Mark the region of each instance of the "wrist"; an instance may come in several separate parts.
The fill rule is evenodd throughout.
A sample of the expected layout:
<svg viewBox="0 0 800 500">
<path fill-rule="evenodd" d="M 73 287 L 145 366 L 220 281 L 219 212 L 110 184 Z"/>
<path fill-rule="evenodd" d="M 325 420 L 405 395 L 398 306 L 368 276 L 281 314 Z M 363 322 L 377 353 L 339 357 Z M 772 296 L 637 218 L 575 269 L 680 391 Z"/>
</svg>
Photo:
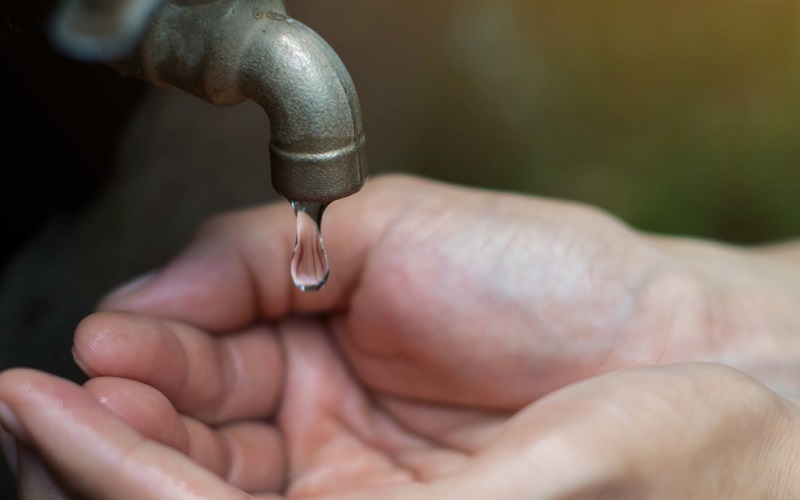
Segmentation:
<svg viewBox="0 0 800 500">
<path fill-rule="evenodd" d="M 658 243 L 675 258 L 682 273 L 688 276 L 701 300 L 702 310 L 700 323 L 706 331 L 706 360 L 726 364 L 748 373 L 782 394 L 796 397 L 800 396 L 800 266 L 783 254 L 778 259 L 773 250 L 747 249 L 696 240 L 662 239 Z"/>
</svg>

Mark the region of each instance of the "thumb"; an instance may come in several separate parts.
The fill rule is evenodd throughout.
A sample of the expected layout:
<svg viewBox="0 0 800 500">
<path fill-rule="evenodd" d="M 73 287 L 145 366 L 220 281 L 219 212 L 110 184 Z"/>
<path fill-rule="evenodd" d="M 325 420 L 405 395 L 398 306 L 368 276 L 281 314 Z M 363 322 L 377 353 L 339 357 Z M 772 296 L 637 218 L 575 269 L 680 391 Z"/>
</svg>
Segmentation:
<svg viewBox="0 0 800 500">
<path fill-rule="evenodd" d="M 91 395 L 78 385 L 51 375 L 28 369 L 13 369 L 0 373 L 0 421 L 4 429 L 14 437 L 20 450 L 18 471 L 22 498 L 60 498 L 65 492 L 76 493 L 80 498 L 151 499 L 247 498 L 245 493 L 232 487 L 176 450 L 144 438 L 118 417 L 106 409 Z"/>
<path fill-rule="evenodd" d="M 358 284 L 369 256 L 385 230 L 410 206 L 414 206 L 412 199 L 432 190 L 435 184 L 419 180 L 389 176 L 379 181 L 371 181 L 359 194 L 334 202 L 325 212 L 322 231 L 331 267 L 330 278 L 324 288 L 314 293 L 302 293 L 292 283 L 290 269 L 296 233 L 296 221 L 289 204 L 284 202 L 217 215 L 202 224 L 186 248 L 164 268 L 125 285 L 110 294 L 97 307 L 102 311 L 121 310 L 180 320 L 211 331 L 232 331 L 248 325 L 259 318 L 276 319 L 291 312 L 310 313 L 330 312 L 347 304 L 354 287 Z"/>
</svg>

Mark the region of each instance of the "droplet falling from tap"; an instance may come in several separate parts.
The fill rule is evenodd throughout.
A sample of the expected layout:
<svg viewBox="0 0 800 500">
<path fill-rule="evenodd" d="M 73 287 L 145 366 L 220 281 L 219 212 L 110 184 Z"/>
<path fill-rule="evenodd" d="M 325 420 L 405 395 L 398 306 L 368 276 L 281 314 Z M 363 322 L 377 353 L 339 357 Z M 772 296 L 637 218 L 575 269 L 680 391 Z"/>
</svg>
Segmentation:
<svg viewBox="0 0 800 500">
<path fill-rule="evenodd" d="M 321 230 L 322 215 L 327 205 L 326 203 L 291 201 L 297 220 L 297 234 L 291 266 L 291 272 L 294 283 L 300 290 L 307 292 L 320 290 L 325 284 L 329 275 L 329 264 L 328 257 L 323 244 Z"/>
</svg>

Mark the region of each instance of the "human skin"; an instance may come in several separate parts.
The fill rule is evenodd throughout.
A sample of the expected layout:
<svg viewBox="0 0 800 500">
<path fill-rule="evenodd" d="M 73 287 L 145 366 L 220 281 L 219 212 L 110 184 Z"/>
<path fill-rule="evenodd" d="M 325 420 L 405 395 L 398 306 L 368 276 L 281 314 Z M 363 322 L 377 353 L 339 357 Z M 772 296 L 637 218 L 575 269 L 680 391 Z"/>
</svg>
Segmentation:
<svg viewBox="0 0 800 500">
<path fill-rule="evenodd" d="M 206 224 L 183 253 L 162 270 L 111 295 L 76 329 L 75 358 L 92 378 L 84 387 L 25 369 L 0 374 L 1 416 L 23 452 L 16 455 L 23 498 L 39 498 L 35 489 L 75 490 L 91 498 L 174 498 L 237 498 L 244 491 L 327 498 L 629 498 L 752 498 L 799 494 L 800 419 L 793 395 L 800 393 L 800 268 L 796 244 L 744 249 L 703 241 L 644 235 L 597 209 L 564 202 L 454 187 L 411 178 L 391 177 L 371 181 L 361 194 L 331 205 L 323 229 L 331 261 L 331 280 L 321 292 L 304 295 L 291 285 L 288 266 L 294 234 L 288 203 L 221 216 Z M 85 460 L 75 460 L 75 448 L 85 451 Z"/>
</svg>

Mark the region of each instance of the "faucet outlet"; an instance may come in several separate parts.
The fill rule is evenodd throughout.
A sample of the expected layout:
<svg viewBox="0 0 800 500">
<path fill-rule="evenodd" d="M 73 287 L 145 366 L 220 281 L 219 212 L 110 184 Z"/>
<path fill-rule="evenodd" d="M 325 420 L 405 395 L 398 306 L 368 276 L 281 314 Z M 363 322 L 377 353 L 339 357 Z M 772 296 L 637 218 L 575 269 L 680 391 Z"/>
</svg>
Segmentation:
<svg viewBox="0 0 800 500">
<path fill-rule="evenodd" d="M 367 176 L 365 139 L 359 102 L 353 81 L 340 58 L 318 34 L 287 14 L 283 0 L 68 0 L 55 15 L 52 34 L 56 44 L 72 57 L 106 62 L 123 75 L 137 78 L 156 86 L 173 86 L 219 106 L 233 105 L 250 98 L 264 109 L 270 121 L 270 155 L 273 188 L 290 201 L 326 203 L 354 194 L 362 188 Z"/>
</svg>

